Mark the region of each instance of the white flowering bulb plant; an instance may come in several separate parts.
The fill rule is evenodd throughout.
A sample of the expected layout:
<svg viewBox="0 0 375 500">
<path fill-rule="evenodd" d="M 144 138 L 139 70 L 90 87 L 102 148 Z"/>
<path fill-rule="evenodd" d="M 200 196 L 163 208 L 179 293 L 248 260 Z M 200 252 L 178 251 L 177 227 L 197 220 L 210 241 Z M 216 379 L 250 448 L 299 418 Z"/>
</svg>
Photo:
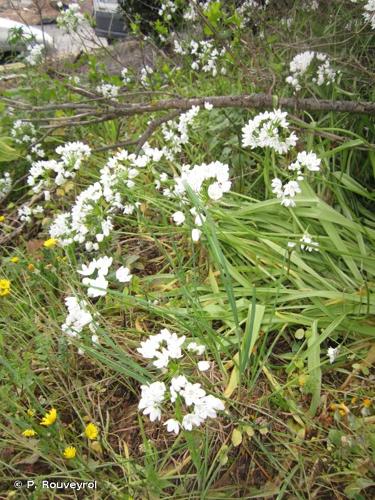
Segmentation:
<svg viewBox="0 0 375 500">
<path fill-rule="evenodd" d="M 167 431 L 178 435 L 180 430 L 191 431 L 195 428 L 199 427 L 209 418 L 217 418 L 219 412 L 226 410 L 222 400 L 206 392 L 200 383 L 192 383 L 182 370 L 182 365 L 189 352 L 192 359 L 204 355 L 206 346 L 187 339 L 185 335 L 179 336 L 165 328 L 157 334 L 150 336 L 137 350 L 144 359 L 151 361 L 152 365 L 162 371 L 165 382 L 158 381 L 141 386 L 141 396 L 138 407 L 143 414 L 148 416 L 152 422 L 161 420 L 163 415 L 174 415 L 164 421 Z M 206 360 L 197 360 L 196 370 L 203 372 L 210 369 L 211 363 Z"/>
<path fill-rule="evenodd" d="M 188 54 L 191 58 L 191 69 L 195 71 L 200 71 L 211 74 L 214 78 L 220 73 L 225 75 L 227 71 L 225 58 L 226 52 L 226 48 L 217 48 L 213 40 L 202 40 L 200 41 L 192 40 L 188 43 L 181 43 L 175 39 L 174 44 L 174 49 L 175 53 L 186 57 Z"/>
<path fill-rule="evenodd" d="M 306 51 L 296 55 L 290 63 L 290 75 L 286 77 L 286 82 L 293 87 L 294 92 L 300 92 L 310 81 L 319 86 L 328 85 L 335 82 L 339 73 L 332 66 L 328 55 L 320 52 Z"/>
<path fill-rule="evenodd" d="M 287 113 L 280 110 L 275 110 L 272 112 L 266 112 L 258 114 L 255 118 L 251 119 L 242 129 L 242 143 L 243 147 L 249 147 L 252 149 L 261 148 L 265 148 L 281 155 L 289 152 L 297 143 L 298 139 L 297 135 L 293 132 L 289 134 L 289 123 L 287 120 Z M 295 197 L 302 192 L 301 186 L 300 182 L 304 180 L 307 173 L 314 173 L 320 171 L 321 161 L 314 152 L 301 151 L 297 155 L 296 160 L 288 165 L 287 169 L 280 169 L 281 177 L 287 177 L 286 183 L 279 176 L 274 177 L 271 183 L 272 192 L 280 201 L 281 205 L 288 207 L 296 207 Z M 274 171 L 276 171 L 275 160 L 273 156 L 273 163 Z"/>
<path fill-rule="evenodd" d="M 101 84 L 96 87 L 96 91 L 101 95 L 106 98 L 116 101 L 119 93 L 120 87 L 111 83 L 103 82 Z"/>
<path fill-rule="evenodd" d="M 109 237 L 112 233 L 115 214 L 120 213 L 131 215 L 139 204 L 137 201 L 131 202 L 130 195 L 135 186 L 135 179 L 139 176 L 140 172 L 153 162 L 159 160 L 163 153 L 157 149 L 152 148 L 145 144 L 143 150 L 143 154 L 136 155 L 125 150 L 120 151 L 110 158 L 100 171 L 99 180 L 90 185 L 77 196 L 70 212 L 58 215 L 54 220 L 50 228 L 50 235 L 59 241 L 63 247 L 74 242 L 85 246 L 86 251 L 98 251 L 100 243 Z"/>
<path fill-rule="evenodd" d="M 297 141 L 297 135 L 293 132 L 289 133 L 289 123 L 287 120 L 287 114 L 279 109 L 271 112 L 267 111 L 257 115 L 244 126 L 242 130 L 242 143 L 243 147 L 250 147 L 251 149 L 260 148 L 269 148 L 280 154 L 288 152 L 290 148 L 296 145 Z"/>
<path fill-rule="evenodd" d="M 83 276 L 82 283 L 83 285 L 88 287 L 87 292 L 88 297 L 95 298 L 106 295 L 109 282 L 107 277 L 113 262 L 113 257 L 104 256 L 97 259 L 94 259 L 87 264 L 83 264 L 81 270 L 78 270 L 78 273 Z M 121 283 L 130 283 L 132 276 L 128 267 L 120 266 L 115 273 L 116 280 Z"/>
<path fill-rule="evenodd" d="M 35 44 L 31 45 L 28 45 L 26 49 L 27 50 L 27 54 L 25 58 L 25 62 L 31 66 L 35 66 L 40 63 L 42 62 L 44 53 L 44 46 L 41 44 Z"/>
<path fill-rule="evenodd" d="M 62 2 L 60 0 L 57 4 L 60 10 L 59 16 L 57 17 L 56 21 L 59 28 L 69 34 L 76 33 L 79 29 L 84 23 L 85 19 L 80 6 L 78 2 L 73 2 L 65 8 Z"/>
<path fill-rule="evenodd" d="M 61 326 L 61 328 L 64 334 L 71 338 L 79 337 L 83 330 L 87 327 L 92 334 L 96 334 L 98 326 L 92 315 L 89 311 L 87 302 L 74 296 L 69 296 L 65 298 L 65 304 L 68 311 L 65 321 Z"/>
<path fill-rule="evenodd" d="M 375 30 L 375 0 L 368 0 L 366 4 L 364 6 L 364 11 L 363 16 L 366 22 L 369 23 L 372 29 Z"/>
<path fill-rule="evenodd" d="M 62 146 L 58 146 L 55 151 L 60 158 L 57 160 L 40 160 L 32 163 L 27 180 L 28 185 L 32 188 L 33 193 L 39 193 L 43 190 L 49 190 L 52 188 L 63 186 L 68 180 L 73 179 L 80 168 L 83 160 L 89 158 L 91 151 L 90 147 L 80 142 L 68 142 Z"/>
<path fill-rule="evenodd" d="M 12 179 L 9 173 L 10 172 L 6 172 L 0 176 L 0 201 L 4 198 L 10 193 L 12 185 Z"/>
</svg>

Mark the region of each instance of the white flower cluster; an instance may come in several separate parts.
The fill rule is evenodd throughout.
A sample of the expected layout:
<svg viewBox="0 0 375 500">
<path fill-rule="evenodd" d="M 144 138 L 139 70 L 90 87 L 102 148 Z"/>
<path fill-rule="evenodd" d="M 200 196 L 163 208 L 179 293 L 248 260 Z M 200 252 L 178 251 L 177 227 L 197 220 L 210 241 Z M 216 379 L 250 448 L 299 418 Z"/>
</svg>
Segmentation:
<svg viewBox="0 0 375 500">
<path fill-rule="evenodd" d="M 44 210 L 42 206 L 38 205 L 34 207 L 31 207 L 27 205 L 22 205 L 18 210 L 18 217 L 21 222 L 30 223 L 32 219 L 33 216 L 41 214 L 45 211 Z"/>
<path fill-rule="evenodd" d="M 121 77 L 124 84 L 125 85 L 126 85 L 132 82 L 132 78 L 131 76 L 128 68 L 124 67 L 121 71 Z"/>
<path fill-rule="evenodd" d="M 307 233 L 305 233 L 300 240 L 300 248 L 303 250 L 310 252 L 315 251 L 319 251 L 319 243 L 313 240 L 311 236 Z"/>
<path fill-rule="evenodd" d="M 338 73 L 332 67 L 328 55 L 322 53 L 311 51 L 305 51 L 295 56 L 290 63 L 290 70 L 291 74 L 286 78 L 286 82 L 292 86 L 296 92 L 302 90 L 302 77 L 309 71 L 310 67 L 314 61 L 317 63 L 316 70 L 311 80 L 319 86 L 324 84 L 328 85 L 334 82 Z"/>
<path fill-rule="evenodd" d="M 88 327 L 93 335 L 92 338 L 94 344 L 97 338 L 96 333 L 98 326 L 94 320 L 92 314 L 88 310 L 88 304 L 83 300 L 79 300 L 74 296 L 70 296 L 65 298 L 65 304 L 68 310 L 68 313 L 64 323 L 61 327 L 62 331 L 69 337 L 74 338 L 79 337 L 84 328 Z"/>
<path fill-rule="evenodd" d="M 30 122 L 26 122 L 21 120 L 16 120 L 13 124 L 13 126 L 10 132 L 11 136 L 16 143 L 21 144 L 29 144 L 37 142 L 35 126 Z"/>
<path fill-rule="evenodd" d="M 164 382 L 155 382 L 149 385 L 141 385 L 141 398 L 138 406 L 139 410 L 143 410 L 143 415 L 148 415 L 151 421 L 161 420 L 163 403 L 179 401 L 179 413 L 185 412 L 181 417 L 168 419 L 164 424 L 169 432 L 173 432 L 177 435 L 181 428 L 190 432 L 194 427 L 199 427 L 207 418 L 217 418 L 217 411 L 222 411 L 226 408 L 221 400 L 211 395 L 207 395 L 200 383 L 192 383 L 183 375 L 177 375 L 171 379 L 168 392 Z M 182 349 L 186 340 L 185 336 L 178 337 L 176 333 L 172 333 L 167 329 L 162 329 L 159 334 L 152 336 L 146 341 L 142 342 L 138 351 L 144 358 L 153 360 L 152 364 L 157 368 L 165 370 L 171 359 L 181 359 L 183 355 Z M 185 347 L 186 351 L 202 356 L 206 347 L 190 341 Z M 204 371 L 208 369 L 210 365 L 208 361 L 198 361 L 198 370 Z"/>
<path fill-rule="evenodd" d="M 33 157 L 37 157 L 42 158 L 46 155 L 42 148 L 40 143 L 37 143 L 36 131 L 34 125 L 31 123 L 20 120 L 16 120 L 13 124 L 13 126 L 10 132 L 13 139 L 16 143 L 28 146 L 30 154 L 27 155 L 26 158 L 29 162 L 33 162 Z"/>
<path fill-rule="evenodd" d="M 237 14 L 242 18 L 241 26 L 243 27 L 249 24 L 250 21 L 254 22 L 254 12 L 266 9 L 269 3 L 269 0 L 263 0 L 265 1 L 257 0 L 243 0 L 236 10 Z"/>
<path fill-rule="evenodd" d="M 112 257 L 105 256 L 98 259 L 93 260 L 87 265 L 83 264 L 81 270 L 78 270 L 78 273 L 84 276 L 82 283 L 88 287 L 87 293 L 89 297 L 95 298 L 101 296 L 105 296 L 107 292 L 108 284 L 106 277 L 108 273 L 113 261 Z M 98 275 L 94 278 L 90 277 L 95 273 Z"/>
<path fill-rule="evenodd" d="M 368 0 L 367 4 L 364 7 L 365 12 L 363 14 L 365 21 L 371 24 L 371 28 L 375 30 L 375 0 Z"/>
<path fill-rule="evenodd" d="M 88 158 L 91 153 L 90 147 L 80 142 L 70 142 L 62 146 L 58 146 L 55 151 L 60 157 L 59 161 L 55 160 L 44 160 L 33 162 L 28 175 L 27 182 L 34 193 L 39 193 L 42 189 L 50 187 L 52 182 L 57 186 L 61 186 L 66 183 L 68 179 L 74 178 L 81 165 L 83 160 Z M 52 172 L 55 176 L 52 180 L 51 176 Z"/>
<path fill-rule="evenodd" d="M 60 13 L 56 20 L 58 27 L 63 30 L 67 33 L 71 34 L 77 32 L 78 29 L 85 21 L 83 13 L 81 11 L 79 4 L 74 2 L 69 5 L 65 11 L 62 2 L 58 2 L 58 6 L 60 9 Z"/>
<path fill-rule="evenodd" d="M 197 20 L 199 16 L 198 12 L 198 8 L 205 14 L 208 10 L 213 2 L 211 1 L 213 0 L 205 0 L 201 1 L 195 0 L 191 0 L 191 2 L 188 2 L 188 5 L 183 15 L 184 20 L 189 21 L 193 21 Z"/>
<path fill-rule="evenodd" d="M 101 84 L 96 87 L 96 91 L 101 95 L 106 98 L 113 100 L 117 100 L 118 95 L 119 91 L 119 87 L 115 85 L 108 83 L 102 82 Z"/>
<path fill-rule="evenodd" d="M 141 84 L 145 87 L 150 87 L 151 83 L 151 76 L 154 72 L 153 68 L 146 64 L 141 68 L 140 77 Z"/>
<path fill-rule="evenodd" d="M 113 262 L 113 257 L 104 256 L 90 261 L 88 265 L 83 264 L 81 269 L 77 272 L 83 276 L 82 283 L 88 287 L 87 293 L 89 297 L 94 298 L 106 295 L 109 282 L 108 283 L 107 277 L 110 268 Z M 116 272 L 116 279 L 122 283 L 127 283 L 131 281 L 132 277 L 129 268 L 121 266 Z M 94 273 L 97 277 L 92 277 Z"/>
<path fill-rule="evenodd" d="M 195 193 L 201 195 L 202 193 L 203 184 L 207 181 L 211 181 L 207 189 L 207 193 L 209 198 L 214 201 L 217 201 L 222 198 L 223 194 L 229 191 L 231 187 L 231 182 L 229 179 L 229 166 L 219 161 L 215 161 L 208 164 L 203 163 L 203 164 L 193 166 L 185 165 L 181 167 L 181 175 L 174 178 L 175 184 L 173 191 L 174 195 L 183 199 L 186 200 L 185 195 L 188 186 Z"/>
<path fill-rule="evenodd" d="M 271 112 L 260 113 L 243 127 L 242 132 L 243 136 L 242 143 L 243 147 L 250 146 L 252 150 L 257 147 L 268 147 L 280 154 L 284 154 L 288 152 L 291 147 L 296 145 L 298 138 L 293 131 L 289 136 L 287 132 L 289 125 L 287 119 L 287 113 L 280 110 L 275 110 Z M 281 205 L 288 207 L 294 207 L 296 204 L 294 199 L 297 194 L 301 193 L 301 188 L 299 182 L 303 180 L 306 172 L 316 172 L 320 170 L 321 160 L 312 152 L 301 151 L 298 154 L 295 162 L 289 164 L 288 169 L 291 173 L 292 177 L 285 183 L 276 176 L 272 181 L 272 191 L 281 201 Z"/>
<path fill-rule="evenodd" d="M 101 170 L 99 181 L 90 185 L 78 195 L 70 213 L 59 214 L 54 220 L 50 230 L 51 237 L 56 238 L 62 246 L 68 245 L 74 241 L 80 244 L 84 244 L 87 251 L 98 250 L 101 242 L 110 235 L 113 228 L 113 214 L 120 211 L 126 214 L 131 214 L 136 207 L 137 203 L 130 204 L 125 202 L 126 194 L 124 188 L 132 189 L 135 185 L 134 179 L 139 175 L 139 170 L 147 166 L 150 162 L 159 160 L 163 153 L 156 149 L 150 148 L 146 143 L 143 148 L 144 154 L 139 155 L 131 154 L 124 150 L 111 157 Z"/>
<path fill-rule="evenodd" d="M 311 172 L 316 172 L 320 170 L 321 160 L 317 157 L 315 153 L 303 151 L 297 154 L 297 160 L 289 165 L 288 169 L 294 173 L 295 178 L 290 180 L 284 184 L 282 182 L 278 177 L 274 178 L 272 182 L 272 191 L 281 201 L 281 205 L 288 207 L 294 207 L 296 204 L 294 199 L 297 194 L 301 193 L 299 182 L 304 179 L 304 169 Z"/>
<path fill-rule="evenodd" d="M 289 124 L 286 118 L 287 114 L 279 109 L 271 112 L 267 111 L 259 114 L 245 125 L 242 130 L 242 146 L 254 149 L 258 147 L 268 147 L 281 154 L 286 153 L 291 147 L 296 145 L 297 141 L 297 137 L 294 132 L 288 135 L 284 132 L 288 130 Z"/>
<path fill-rule="evenodd" d="M 153 359 L 153 366 L 160 369 L 165 368 L 168 366 L 170 359 L 178 359 L 182 357 L 181 345 L 185 342 L 186 336 L 178 337 L 176 333 L 172 333 L 167 329 L 162 329 L 160 333 L 149 337 L 145 342 L 141 342 L 141 347 L 136 350 L 146 359 Z"/>
<path fill-rule="evenodd" d="M 177 6 L 174 1 L 168 0 L 161 0 L 161 5 L 158 11 L 158 15 L 168 21 L 172 19 L 172 15 L 176 12 L 177 8 Z"/>
<path fill-rule="evenodd" d="M 334 347 L 329 347 L 327 350 L 327 355 L 331 364 L 333 364 L 336 359 L 338 356 L 340 351 L 340 347 L 332 348 Z"/>
<path fill-rule="evenodd" d="M 10 175 L 9 172 L 5 172 L 0 179 L 0 201 L 8 195 L 8 194 L 11 190 L 12 184 L 12 180 Z"/>
<path fill-rule="evenodd" d="M 200 106 L 193 106 L 190 110 L 180 115 L 178 121 L 174 120 L 170 120 L 162 125 L 162 133 L 167 145 L 163 150 L 167 159 L 173 160 L 175 154 L 179 153 L 181 150 L 183 145 L 189 143 L 189 128 L 193 123 L 200 110 Z"/>
<path fill-rule="evenodd" d="M 31 66 L 34 66 L 38 64 L 42 61 L 44 50 L 44 48 L 42 44 L 34 44 L 26 47 L 27 52 L 27 56 L 25 58 L 25 62 Z"/>
<path fill-rule="evenodd" d="M 189 44 L 181 45 L 176 39 L 174 42 L 174 52 L 181 55 L 188 55 L 192 56 L 193 60 L 191 68 L 196 71 L 202 70 L 203 72 L 210 73 L 214 78 L 218 73 L 218 67 L 226 52 L 225 47 L 220 50 L 216 48 L 213 41 L 207 40 L 203 40 L 199 41 L 191 40 Z M 226 69 L 223 65 L 220 70 L 221 74 L 226 74 Z"/>
<path fill-rule="evenodd" d="M 217 161 L 207 164 L 202 164 L 193 166 L 185 165 L 181 167 L 181 175 L 174 178 L 174 186 L 172 190 L 168 188 L 164 189 L 163 194 L 168 197 L 177 197 L 185 207 L 189 200 L 186 195 L 188 186 L 204 203 L 207 197 L 213 201 L 217 201 L 221 199 L 224 193 L 230 191 L 231 185 L 229 178 L 229 168 L 227 164 Z M 191 207 L 189 211 L 194 220 L 195 227 L 192 230 L 191 236 L 194 242 L 200 241 L 201 233 L 200 228 L 205 223 L 205 216 L 197 211 L 195 207 Z M 185 214 L 179 210 L 171 216 L 176 225 L 182 225 L 185 221 Z"/>
</svg>

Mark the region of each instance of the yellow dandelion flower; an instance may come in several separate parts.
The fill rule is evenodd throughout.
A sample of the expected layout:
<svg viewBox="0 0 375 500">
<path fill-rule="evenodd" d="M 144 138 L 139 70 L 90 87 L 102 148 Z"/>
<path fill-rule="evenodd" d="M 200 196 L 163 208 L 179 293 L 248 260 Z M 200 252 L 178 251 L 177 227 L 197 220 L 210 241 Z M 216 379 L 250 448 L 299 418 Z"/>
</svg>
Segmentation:
<svg viewBox="0 0 375 500">
<path fill-rule="evenodd" d="M 72 459 L 76 457 L 76 448 L 73 446 L 69 446 L 65 448 L 63 455 L 66 459 Z"/>
<path fill-rule="evenodd" d="M 22 434 L 23 436 L 28 437 L 33 437 L 37 435 L 37 432 L 34 430 L 30 428 L 27 429 L 22 432 Z"/>
<path fill-rule="evenodd" d="M 14 263 L 18 263 L 20 259 L 18 258 L 20 257 L 15 256 L 10 258 L 10 262 Z"/>
<path fill-rule="evenodd" d="M 95 440 L 97 437 L 99 433 L 99 431 L 96 425 L 92 423 L 90 423 L 86 426 L 85 431 L 85 435 L 88 439 L 93 440 Z"/>
<path fill-rule="evenodd" d="M 46 240 L 45 240 L 43 244 L 44 247 L 49 249 L 55 246 L 56 246 L 57 242 L 58 241 L 54 238 L 50 238 Z"/>
<path fill-rule="evenodd" d="M 363 401 L 363 405 L 365 408 L 369 408 L 371 406 L 372 402 L 369 398 L 365 398 Z"/>
<path fill-rule="evenodd" d="M 5 218 L 5 216 L 4 215 L 0 215 L 0 223 L 3 222 L 4 222 Z"/>
<path fill-rule="evenodd" d="M 10 294 L 10 287 L 11 283 L 9 280 L 5 279 L 0 279 L 0 296 L 5 296 L 9 294 Z"/>
<path fill-rule="evenodd" d="M 343 403 L 339 403 L 339 404 L 332 403 L 329 408 L 333 411 L 339 410 L 338 411 L 341 416 L 345 416 L 349 414 L 350 412 L 349 408 Z"/>
<path fill-rule="evenodd" d="M 35 269 L 35 268 L 34 264 L 30 263 L 29 263 L 27 267 L 29 271 L 33 272 Z"/>
<path fill-rule="evenodd" d="M 46 426 L 51 426 L 56 421 L 57 417 L 57 413 L 56 409 L 52 408 L 50 411 L 45 414 L 41 421 L 41 425 Z"/>
</svg>

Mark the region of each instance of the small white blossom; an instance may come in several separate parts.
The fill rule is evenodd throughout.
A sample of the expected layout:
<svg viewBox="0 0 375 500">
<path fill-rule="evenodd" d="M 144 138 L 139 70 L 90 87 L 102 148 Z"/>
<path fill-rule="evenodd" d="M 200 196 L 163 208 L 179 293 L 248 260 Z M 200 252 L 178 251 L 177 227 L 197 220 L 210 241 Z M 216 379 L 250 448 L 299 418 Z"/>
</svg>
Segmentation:
<svg viewBox="0 0 375 500">
<path fill-rule="evenodd" d="M 132 277 L 129 268 L 122 266 L 116 272 L 116 279 L 122 283 L 127 283 L 131 281 Z"/>
<path fill-rule="evenodd" d="M 302 250 L 305 250 L 309 252 L 315 251 L 319 251 L 319 243 L 315 241 L 313 241 L 312 237 L 307 233 L 305 233 L 300 240 L 300 246 Z"/>
<path fill-rule="evenodd" d="M 166 427 L 167 425 L 167 430 L 168 432 L 172 432 L 176 435 L 178 435 L 180 430 L 180 423 L 175 419 L 168 419 L 164 424 Z"/>
<path fill-rule="evenodd" d="M 337 357 L 339 353 L 340 349 L 339 347 L 333 348 L 334 347 L 329 347 L 327 351 L 327 355 L 331 364 L 333 364 Z"/>
<path fill-rule="evenodd" d="M 172 216 L 172 218 L 176 225 L 182 225 L 185 221 L 185 216 L 183 212 L 179 211 L 176 211 Z"/>
<path fill-rule="evenodd" d="M 202 360 L 197 363 L 198 370 L 203 372 L 209 370 L 210 366 L 210 363 L 208 361 Z"/>
</svg>

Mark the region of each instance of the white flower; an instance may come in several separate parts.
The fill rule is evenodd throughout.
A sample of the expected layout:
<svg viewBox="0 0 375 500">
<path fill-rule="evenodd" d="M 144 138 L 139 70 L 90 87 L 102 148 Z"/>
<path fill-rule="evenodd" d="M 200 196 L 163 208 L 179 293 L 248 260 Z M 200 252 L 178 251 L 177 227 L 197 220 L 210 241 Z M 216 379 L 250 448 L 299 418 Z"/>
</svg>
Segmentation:
<svg viewBox="0 0 375 500">
<path fill-rule="evenodd" d="M 27 48 L 28 54 L 25 58 L 25 60 L 30 66 L 34 66 L 40 63 L 42 60 L 44 50 L 44 46 L 41 44 L 35 44 L 33 45 L 29 45 Z"/>
<path fill-rule="evenodd" d="M 167 329 L 162 329 L 160 333 L 149 337 L 145 342 L 141 342 L 141 347 L 136 349 L 145 359 L 153 359 L 153 365 L 160 369 L 167 367 L 170 359 L 178 359 L 182 357 L 182 352 L 181 347 L 187 337 L 184 336 L 178 337 L 176 333 L 172 333 Z"/>
<path fill-rule="evenodd" d="M 191 235 L 193 242 L 198 242 L 200 240 L 201 234 L 202 233 L 200 229 L 194 228 L 191 233 Z"/>
<path fill-rule="evenodd" d="M 161 369 L 165 368 L 168 366 L 169 362 L 170 359 L 168 350 L 164 348 L 163 347 L 160 351 L 156 351 L 155 356 L 156 359 L 152 363 L 156 368 Z"/>
<path fill-rule="evenodd" d="M 187 350 L 191 352 L 193 352 L 199 355 L 202 355 L 205 351 L 205 346 L 200 344 L 198 344 L 195 342 L 190 342 L 186 347 Z"/>
<path fill-rule="evenodd" d="M 209 370 L 210 366 L 210 363 L 208 361 L 202 360 L 203 361 L 199 361 L 197 365 L 199 371 L 205 371 Z"/>
<path fill-rule="evenodd" d="M 365 21 L 371 23 L 371 28 L 375 30 L 375 0 L 368 0 L 366 5 L 364 7 L 365 12 L 363 14 Z"/>
<path fill-rule="evenodd" d="M 185 430 L 191 431 L 194 427 L 198 427 L 202 424 L 202 419 L 194 413 L 189 413 L 191 414 L 188 414 L 183 417 L 182 426 Z"/>
<path fill-rule="evenodd" d="M 202 420 L 209 418 L 217 418 L 217 411 L 223 411 L 225 408 L 224 403 L 219 399 L 211 395 L 206 395 L 200 399 L 195 403 L 194 412 Z"/>
<path fill-rule="evenodd" d="M 9 172 L 5 172 L 0 179 L 0 200 L 8 195 L 11 190 L 12 184 L 12 180 L 10 175 Z"/>
<path fill-rule="evenodd" d="M 268 147 L 274 150 L 280 154 L 286 153 L 291 147 L 296 145 L 297 141 L 297 137 L 294 132 L 288 135 L 284 132 L 288 130 L 289 124 L 286 119 L 287 113 L 283 112 L 279 109 L 272 112 L 267 111 L 259 114 L 245 125 L 242 130 L 242 143 L 243 147 L 249 147 L 252 149 L 259 147 L 263 148 Z"/>
<path fill-rule="evenodd" d="M 340 349 L 339 347 L 333 348 L 334 347 L 329 347 L 327 351 L 327 355 L 331 364 L 334 363 L 334 362 L 337 357 L 339 353 Z"/>
<path fill-rule="evenodd" d="M 301 90 L 302 86 L 301 79 L 308 71 L 314 60 L 316 62 L 317 66 L 316 72 L 313 72 L 311 79 L 313 82 L 320 86 L 324 84 L 329 84 L 335 81 L 337 73 L 331 66 L 330 61 L 327 55 L 322 53 L 311 51 L 306 51 L 296 55 L 290 63 L 290 70 L 291 74 L 286 78 L 286 82 L 292 86 L 295 92 Z"/>
<path fill-rule="evenodd" d="M 176 211 L 172 216 L 173 220 L 176 224 L 177 225 L 182 225 L 185 221 L 185 216 L 183 212 L 179 211 Z"/>
<path fill-rule="evenodd" d="M 129 268 L 122 266 L 116 272 L 116 279 L 122 283 L 126 283 L 131 281 L 132 277 Z"/>
<path fill-rule="evenodd" d="M 288 166 L 289 170 L 297 171 L 297 174 L 301 174 L 301 171 L 303 167 L 310 171 L 319 171 L 320 169 L 321 160 L 317 157 L 315 153 L 303 151 L 297 154 L 297 160 L 293 163 Z"/>
<path fill-rule="evenodd" d="M 83 25 L 84 21 L 84 15 L 80 11 L 80 7 L 78 3 L 74 2 L 68 6 L 67 10 L 63 10 L 62 4 L 60 8 L 60 13 L 56 20 L 58 27 L 63 30 L 67 33 L 73 33 L 78 31 L 79 27 Z"/>
<path fill-rule="evenodd" d="M 96 87 L 96 91 L 104 97 L 113 100 L 117 100 L 118 95 L 119 91 L 119 87 L 115 85 L 108 83 L 104 83 L 104 82 Z"/>
<path fill-rule="evenodd" d="M 168 419 L 164 424 L 166 427 L 167 425 L 167 431 L 170 432 L 174 432 L 176 436 L 177 434 L 178 436 L 180 428 L 180 424 L 177 420 L 170 418 L 172 419 Z"/>
<path fill-rule="evenodd" d="M 209 111 L 213 109 L 213 104 L 209 102 L 205 102 L 204 104 L 204 108 Z"/>
<path fill-rule="evenodd" d="M 312 237 L 307 233 L 305 233 L 300 240 L 301 244 L 300 243 L 300 248 L 309 252 L 315 251 L 319 251 L 319 243 L 312 240 Z"/>
<path fill-rule="evenodd" d="M 94 298 L 106 295 L 108 286 L 108 282 L 105 277 L 104 275 L 99 274 L 99 276 L 95 279 L 84 278 L 83 283 L 83 284 L 88 285 L 88 289 L 87 292 L 88 296 Z"/>
<path fill-rule="evenodd" d="M 141 398 L 138 405 L 139 410 L 143 410 L 143 414 L 149 415 L 151 421 L 160 420 L 161 416 L 161 404 L 164 400 L 164 397 L 166 389 L 164 382 L 155 382 L 149 385 L 141 385 Z"/>
<path fill-rule="evenodd" d="M 92 332 L 96 331 L 97 326 L 93 319 L 92 315 L 90 313 L 87 309 L 87 304 L 83 300 L 79 301 L 76 297 L 70 296 L 65 299 L 65 303 L 68 310 L 68 314 L 64 323 L 61 328 L 64 333 L 70 337 L 77 337 L 82 331 L 85 327 L 89 327 Z"/>
<path fill-rule="evenodd" d="M 215 182 L 209 186 L 208 189 L 208 195 L 212 200 L 216 201 L 220 199 L 223 196 L 223 192 L 221 184 L 217 182 Z"/>
<path fill-rule="evenodd" d="M 196 403 L 198 400 L 206 395 L 205 391 L 202 389 L 201 384 L 197 383 L 193 384 L 189 382 L 187 382 L 184 387 L 180 392 L 180 393 L 183 397 L 187 406 L 189 406 Z"/>
</svg>

